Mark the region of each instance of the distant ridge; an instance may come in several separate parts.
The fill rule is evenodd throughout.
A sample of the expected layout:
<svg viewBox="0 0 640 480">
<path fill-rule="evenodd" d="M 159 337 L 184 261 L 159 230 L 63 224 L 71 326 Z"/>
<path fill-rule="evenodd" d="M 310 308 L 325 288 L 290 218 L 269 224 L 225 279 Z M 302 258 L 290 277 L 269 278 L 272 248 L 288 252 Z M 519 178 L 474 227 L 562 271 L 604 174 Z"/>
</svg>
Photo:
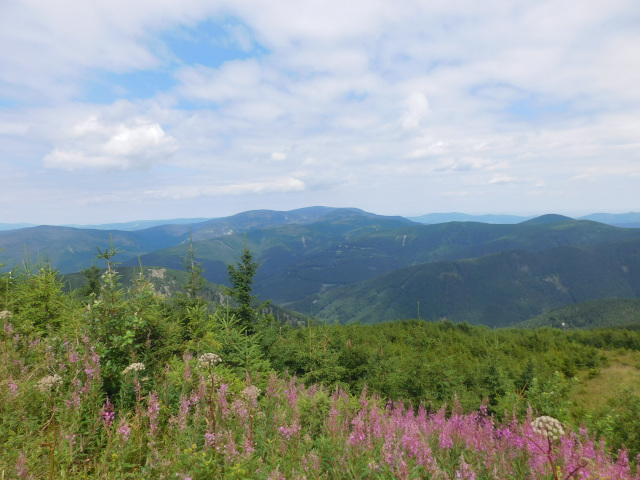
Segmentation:
<svg viewBox="0 0 640 480">
<path fill-rule="evenodd" d="M 407 217 L 408 219 L 418 223 L 429 224 L 436 224 L 456 221 L 461 222 L 476 222 L 492 224 L 518 224 L 533 217 L 529 216 L 503 215 L 486 214 L 484 215 L 473 215 L 456 212 L 449 213 L 432 213 L 415 217 Z"/>
<path fill-rule="evenodd" d="M 556 214 L 546 214 L 520 223 L 525 224 L 532 224 L 539 225 L 559 223 L 570 222 L 574 221 L 574 219 L 570 217 L 565 216 Z"/>
<path fill-rule="evenodd" d="M 158 226 L 171 225 L 187 225 L 200 223 L 212 220 L 211 218 L 178 218 L 180 219 L 160 220 L 140 220 L 122 223 L 99 224 L 95 225 L 80 225 L 78 224 L 64 225 L 68 227 L 85 229 L 108 230 L 133 231 L 142 230 Z"/>
<path fill-rule="evenodd" d="M 640 212 L 630 212 L 626 213 L 617 214 L 601 213 L 596 213 L 581 217 L 579 218 L 582 220 L 589 220 L 612 225 L 624 228 L 640 228 Z"/>
<path fill-rule="evenodd" d="M 450 213 L 431 213 L 423 215 L 407 217 L 410 220 L 427 225 L 454 222 L 475 222 L 491 224 L 516 224 L 542 217 L 538 216 L 496 215 L 494 214 L 474 215 L 457 212 Z M 596 213 L 575 218 L 578 220 L 588 220 L 623 228 L 640 228 L 640 212 L 631 212 L 627 213 L 616 214 L 604 213 Z M 564 217 L 567 219 L 571 217 Z"/>
<path fill-rule="evenodd" d="M 27 228 L 35 226 L 36 225 L 25 223 L 0 223 L 0 231 L 17 230 L 15 229 Z"/>
</svg>

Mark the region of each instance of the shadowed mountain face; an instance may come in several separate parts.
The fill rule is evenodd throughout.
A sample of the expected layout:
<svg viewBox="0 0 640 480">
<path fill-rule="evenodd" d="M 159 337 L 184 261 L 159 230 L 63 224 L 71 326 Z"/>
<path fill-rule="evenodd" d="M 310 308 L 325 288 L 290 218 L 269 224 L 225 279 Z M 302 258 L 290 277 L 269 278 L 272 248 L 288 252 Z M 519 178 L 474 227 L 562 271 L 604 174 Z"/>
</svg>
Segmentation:
<svg viewBox="0 0 640 480">
<path fill-rule="evenodd" d="M 640 229 L 624 229 L 591 221 L 575 220 L 558 215 L 547 215 L 515 224 L 493 224 L 474 222 L 452 222 L 429 225 L 415 223 L 401 217 L 380 216 L 354 209 L 313 207 L 288 212 L 254 211 L 198 223 L 165 225 L 134 231 L 113 231 L 44 226 L 0 232 L 0 256 L 10 268 L 24 260 L 26 251 L 32 262 L 41 256 L 63 273 L 77 272 L 95 262 L 96 248 L 106 249 L 112 237 L 115 247 L 122 250 L 115 260 L 126 266 L 143 265 L 181 270 L 189 247 L 189 231 L 192 236 L 197 260 L 204 267 L 206 279 L 216 284 L 227 283 L 227 264 L 235 262 L 246 244 L 260 264 L 253 286 L 259 296 L 326 319 L 371 322 L 418 316 L 418 303 L 422 318 L 446 317 L 456 320 L 504 326 L 568 303 L 606 297 L 636 297 L 636 242 L 640 241 Z"/>
<path fill-rule="evenodd" d="M 478 258 L 449 262 L 437 262 L 401 269 L 366 281 L 337 288 L 292 304 L 291 308 L 329 321 L 374 323 L 396 318 L 416 318 L 419 313 L 422 318 L 434 320 L 445 317 L 451 320 L 495 326 L 507 326 L 564 305 L 601 298 L 640 298 L 640 239 L 590 245 L 558 247 L 538 252 L 520 251 L 503 252 Z"/>
</svg>

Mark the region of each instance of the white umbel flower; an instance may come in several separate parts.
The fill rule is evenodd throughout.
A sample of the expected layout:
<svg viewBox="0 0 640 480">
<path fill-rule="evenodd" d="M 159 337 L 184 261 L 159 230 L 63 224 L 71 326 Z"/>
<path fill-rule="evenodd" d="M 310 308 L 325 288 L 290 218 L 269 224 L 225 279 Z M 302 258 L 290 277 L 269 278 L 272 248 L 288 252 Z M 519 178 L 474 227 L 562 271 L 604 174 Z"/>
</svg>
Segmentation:
<svg viewBox="0 0 640 480">
<path fill-rule="evenodd" d="M 61 377 L 55 373 L 54 375 L 46 376 L 37 382 L 36 387 L 39 390 L 44 393 L 49 392 L 62 385 L 63 382 Z"/>
<path fill-rule="evenodd" d="M 123 370 L 122 374 L 125 375 L 130 372 L 132 371 L 136 372 L 145 370 L 145 366 L 143 363 L 137 362 L 131 364 Z"/>
<path fill-rule="evenodd" d="M 205 368 L 209 368 L 215 366 L 215 364 L 220 363 L 222 360 L 220 356 L 214 353 L 205 353 L 200 356 L 198 360 L 198 366 Z"/>
<path fill-rule="evenodd" d="M 549 416 L 542 416 L 536 418 L 531 424 L 534 432 L 551 439 L 555 441 L 561 436 L 565 435 L 565 431 L 561 422 L 554 418 Z"/>
</svg>

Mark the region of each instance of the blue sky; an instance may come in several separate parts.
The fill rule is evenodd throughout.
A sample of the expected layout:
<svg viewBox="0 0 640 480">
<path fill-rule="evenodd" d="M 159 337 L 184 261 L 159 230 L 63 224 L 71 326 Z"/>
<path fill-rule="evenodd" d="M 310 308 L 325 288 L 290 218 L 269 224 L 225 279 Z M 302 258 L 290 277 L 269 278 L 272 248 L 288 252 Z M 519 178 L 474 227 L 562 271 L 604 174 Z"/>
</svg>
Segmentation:
<svg viewBox="0 0 640 480">
<path fill-rule="evenodd" d="M 434 212 L 537 214 L 553 212 L 576 216 L 591 213 L 640 211 L 640 11 L 638 0 L 524 1 L 300 1 L 108 0 L 49 2 L 41 0 L 0 1 L 0 157 L 2 178 L 0 223 L 104 223 L 142 219 L 216 217 L 259 208 L 285 210 L 314 205 L 357 207 L 380 214 L 417 215 Z"/>
</svg>

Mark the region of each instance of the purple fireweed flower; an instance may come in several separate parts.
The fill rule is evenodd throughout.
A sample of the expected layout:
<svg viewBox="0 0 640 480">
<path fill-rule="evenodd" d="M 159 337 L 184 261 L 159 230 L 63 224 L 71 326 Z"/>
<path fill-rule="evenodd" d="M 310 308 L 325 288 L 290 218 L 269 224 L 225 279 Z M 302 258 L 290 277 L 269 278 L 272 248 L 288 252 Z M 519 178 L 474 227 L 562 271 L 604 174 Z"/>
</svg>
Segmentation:
<svg viewBox="0 0 640 480">
<path fill-rule="evenodd" d="M 254 443 L 252 439 L 248 437 L 245 437 L 244 446 L 244 450 L 245 456 L 249 457 L 255 450 Z"/>
<path fill-rule="evenodd" d="M 242 400 L 234 400 L 231 405 L 231 410 L 234 414 L 236 418 L 242 419 L 244 421 L 248 420 L 249 412 L 246 403 Z"/>
<path fill-rule="evenodd" d="M 302 457 L 302 463 L 303 469 L 307 472 L 312 472 L 319 473 L 321 465 L 320 457 L 318 455 L 316 451 L 312 451 Z"/>
<path fill-rule="evenodd" d="M 91 349 L 91 360 L 95 366 L 99 366 L 100 364 L 100 356 L 96 353 L 95 349 L 97 348 L 95 346 L 91 346 L 90 351 Z"/>
<path fill-rule="evenodd" d="M 148 396 L 147 403 L 147 415 L 149 419 L 149 427 L 150 425 L 149 435 L 152 436 L 156 433 L 158 426 L 158 419 L 160 408 L 160 404 L 157 393 L 152 393 Z"/>
<path fill-rule="evenodd" d="M 296 377 L 294 374 L 294 376 L 291 380 L 288 387 L 285 392 L 289 401 L 290 406 L 292 406 L 292 407 L 296 405 L 296 401 L 299 393 L 298 388 L 296 385 Z"/>
<path fill-rule="evenodd" d="M 181 398 L 181 402 L 177 418 L 175 420 L 180 430 L 184 430 L 186 428 L 186 424 L 187 416 L 190 410 L 191 402 L 188 396 L 184 395 Z"/>
<path fill-rule="evenodd" d="M 280 426 L 278 430 L 281 436 L 287 440 L 291 440 L 292 437 L 297 436 L 300 431 L 301 427 L 300 423 L 295 422 L 289 426 Z"/>
<path fill-rule="evenodd" d="M 15 465 L 15 469 L 17 474 L 20 479 L 25 479 L 29 478 L 28 460 L 24 452 L 20 452 Z"/>
<path fill-rule="evenodd" d="M 215 443 L 216 435 L 214 434 L 216 433 L 208 432 L 204 434 L 205 446 L 208 447 L 213 447 Z"/>
<path fill-rule="evenodd" d="M 67 408 L 72 409 L 77 408 L 79 407 L 81 403 L 81 399 L 77 392 L 73 392 L 70 398 L 65 401 Z"/>
<path fill-rule="evenodd" d="M 360 414 L 352 420 L 351 424 L 353 428 L 350 436 L 349 441 L 350 445 L 355 446 L 361 445 L 365 443 L 366 437 L 366 430 L 365 423 L 363 419 Z"/>
<path fill-rule="evenodd" d="M 4 329 L 5 333 L 7 336 L 11 336 L 9 335 L 15 332 L 15 331 L 12 326 L 8 321 L 6 324 L 5 322 Z"/>
<path fill-rule="evenodd" d="M 109 400 L 107 396 L 106 401 L 102 408 L 100 413 L 101 415 L 101 419 L 103 423 L 107 428 L 112 426 L 115 415 L 114 408 L 113 404 Z"/>
<path fill-rule="evenodd" d="M 123 418 L 120 423 L 117 431 L 120 435 L 122 439 L 123 443 L 126 443 L 129 438 L 131 431 L 131 429 L 126 420 L 126 419 Z"/>
<path fill-rule="evenodd" d="M 220 408 L 224 417 L 229 416 L 229 411 L 227 399 L 228 389 L 228 384 L 223 384 L 218 388 L 217 397 L 217 401 Z"/>
<path fill-rule="evenodd" d="M 76 435 L 70 433 L 65 435 L 65 438 L 68 442 L 70 447 L 72 448 L 75 443 Z"/>
<path fill-rule="evenodd" d="M 459 469 L 456 472 L 456 477 L 454 477 L 458 479 L 471 480 L 475 480 L 476 475 L 471 465 L 466 462 L 464 457 L 462 454 L 460 457 Z"/>
<path fill-rule="evenodd" d="M 9 378 L 9 388 L 13 396 L 17 395 L 19 387 L 18 386 L 13 379 L 11 375 Z"/>
<path fill-rule="evenodd" d="M 276 466 L 276 469 L 269 474 L 268 480 L 286 480 L 286 478 L 279 470 L 279 466 Z"/>
<path fill-rule="evenodd" d="M 269 378 L 269 380 L 265 393 L 266 397 L 269 398 L 275 397 L 277 396 L 278 388 L 278 379 L 276 375 L 272 373 Z"/>
<path fill-rule="evenodd" d="M 234 434 L 232 430 L 226 430 L 222 436 L 222 440 L 218 446 L 217 449 L 221 449 L 225 457 L 227 462 L 232 462 L 238 455 L 237 446 L 234 438 Z"/>
</svg>

